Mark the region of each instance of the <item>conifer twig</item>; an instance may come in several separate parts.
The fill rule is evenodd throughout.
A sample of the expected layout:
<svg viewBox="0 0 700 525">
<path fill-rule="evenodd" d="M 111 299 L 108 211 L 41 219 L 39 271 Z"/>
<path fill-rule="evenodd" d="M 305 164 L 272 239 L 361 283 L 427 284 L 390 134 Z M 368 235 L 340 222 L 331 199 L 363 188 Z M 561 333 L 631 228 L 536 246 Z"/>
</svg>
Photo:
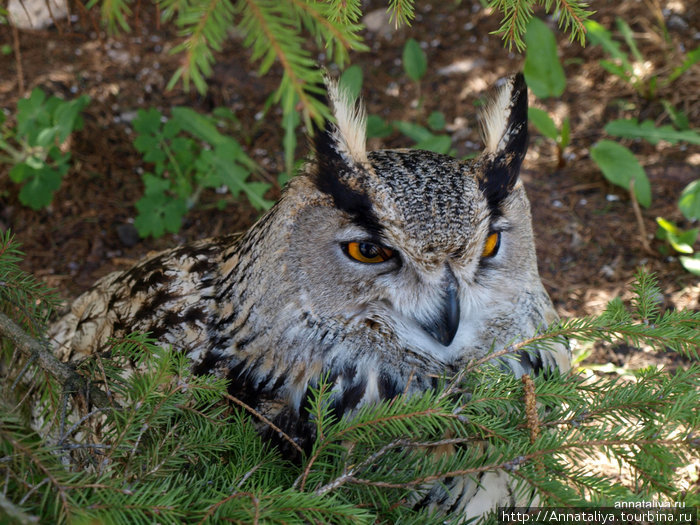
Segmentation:
<svg viewBox="0 0 700 525">
<path fill-rule="evenodd" d="M 101 409 L 114 408 L 114 402 L 101 390 L 74 371 L 72 367 L 60 361 L 41 343 L 24 332 L 21 327 L 0 311 L 0 333 L 9 339 L 20 351 L 26 358 L 36 360 L 37 364 L 61 383 L 66 388 L 73 393 L 84 391 L 89 393 L 92 404 Z"/>
</svg>

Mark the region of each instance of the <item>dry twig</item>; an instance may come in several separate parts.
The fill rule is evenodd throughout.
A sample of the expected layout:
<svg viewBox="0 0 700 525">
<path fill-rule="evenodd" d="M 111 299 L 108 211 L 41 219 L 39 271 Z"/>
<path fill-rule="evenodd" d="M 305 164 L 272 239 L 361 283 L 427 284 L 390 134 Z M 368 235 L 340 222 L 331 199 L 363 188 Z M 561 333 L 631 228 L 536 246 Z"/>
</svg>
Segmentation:
<svg viewBox="0 0 700 525">
<path fill-rule="evenodd" d="M 89 394 L 89 398 L 94 406 L 104 409 L 109 408 L 115 408 L 115 404 L 106 393 L 75 372 L 72 367 L 58 360 L 43 344 L 26 334 L 23 329 L 8 317 L 0 312 L 0 334 L 8 338 L 27 359 L 35 360 L 40 367 L 59 381 L 66 390 L 74 394 L 82 392 Z"/>
</svg>

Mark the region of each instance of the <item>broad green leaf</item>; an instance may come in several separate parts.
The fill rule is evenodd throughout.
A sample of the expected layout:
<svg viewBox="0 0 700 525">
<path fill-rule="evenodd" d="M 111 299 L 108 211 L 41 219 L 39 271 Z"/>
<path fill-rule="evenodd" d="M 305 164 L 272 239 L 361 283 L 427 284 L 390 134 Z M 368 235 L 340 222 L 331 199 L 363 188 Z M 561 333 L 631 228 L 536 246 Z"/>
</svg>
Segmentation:
<svg viewBox="0 0 700 525">
<path fill-rule="evenodd" d="M 367 119 L 367 129 L 366 133 L 368 138 L 383 138 L 388 136 L 392 134 L 393 129 L 391 125 L 379 116 L 375 115 L 369 115 Z"/>
<path fill-rule="evenodd" d="M 144 194 L 149 196 L 154 195 L 162 194 L 170 189 L 171 183 L 167 180 L 156 176 L 150 173 L 143 173 L 142 179 L 144 183 L 145 189 Z"/>
<path fill-rule="evenodd" d="M 643 168 L 629 149 L 615 142 L 607 140 L 600 140 L 590 151 L 591 156 L 609 181 L 630 191 L 631 181 L 634 181 L 634 191 L 636 199 L 643 206 L 648 208 L 651 203 L 651 190 L 649 181 Z"/>
<path fill-rule="evenodd" d="M 155 135 L 159 133 L 161 126 L 162 113 L 155 108 L 149 108 L 148 110 L 138 109 L 137 116 L 132 122 L 133 130 L 142 135 L 148 134 Z"/>
<path fill-rule="evenodd" d="M 700 252 L 693 254 L 693 257 L 687 256 L 680 256 L 679 258 L 681 263 L 686 270 L 696 275 L 700 276 Z"/>
<path fill-rule="evenodd" d="M 425 74 L 427 70 L 427 59 L 425 54 L 416 40 L 412 38 L 406 42 L 403 52 L 403 64 L 405 72 L 413 81 L 418 82 Z"/>
<path fill-rule="evenodd" d="M 436 131 L 440 131 L 444 129 L 446 125 L 445 117 L 443 113 L 439 111 L 432 111 L 427 120 L 428 125 L 432 130 Z"/>
<path fill-rule="evenodd" d="M 553 140 L 557 140 L 559 134 L 556 125 L 547 112 L 541 109 L 534 107 L 528 107 L 528 117 L 530 121 L 542 135 Z"/>
<path fill-rule="evenodd" d="M 247 182 L 246 180 L 250 173 L 246 167 L 237 162 L 235 154 L 226 147 L 219 147 L 214 150 L 202 151 L 202 160 L 209 163 L 216 172 L 218 176 L 231 192 L 234 197 L 237 197 L 242 191 L 254 207 L 259 210 L 263 210 L 268 209 L 272 206 L 273 202 L 264 198 L 264 194 L 269 188 L 269 184 L 258 182 Z"/>
<path fill-rule="evenodd" d="M 433 135 L 428 138 L 418 142 L 413 147 L 417 149 L 425 150 L 443 154 L 449 154 L 451 149 L 452 143 L 450 136 L 446 135 Z"/>
<path fill-rule="evenodd" d="M 24 163 L 16 163 L 10 170 L 9 174 L 10 180 L 17 183 L 21 182 L 32 175 L 34 170 L 28 164 Z"/>
<path fill-rule="evenodd" d="M 50 114 L 45 106 L 46 94 L 38 87 L 33 90 L 28 98 L 20 99 L 17 103 L 17 134 L 28 138 L 32 142 L 39 130 L 51 125 L 50 118 Z"/>
<path fill-rule="evenodd" d="M 39 131 L 34 144 L 43 148 L 46 148 L 54 142 L 58 131 L 55 127 L 48 127 Z"/>
<path fill-rule="evenodd" d="M 182 218 L 186 212 L 187 208 L 185 199 L 170 196 L 165 193 L 154 191 L 145 195 L 135 204 L 138 214 L 134 221 L 134 225 L 141 237 L 146 237 L 150 235 L 154 237 L 161 237 L 166 231 L 173 232 L 177 232 L 180 228 Z"/>
<path fill-rule="evenodd" d="M 78 98 L 69 102 L 62 102 L 56 109 L 53 115 L 53 119 L 58 131 L 58 137 L 59 143 L 63 143 L 73 131 L 82 129 L 83 123 L 80 113 L 88 104 L 91 98 L 86 95 L 83 95 Z"/>
<path fill-rule="evenodd" d="M 673 144 L 682 141 L 688 142 L 692 144 L 700 144 L 700 135 L 697 131 L 689 130 L 679 131 L 669 125 L 657 126 L 650 120 L 646 120 L 639 124 L 636 119 L 618 119 L 610 122 L 605 126 L 605 131 L 611 135 L 627 138 L 642 138 L 653 144 L 657 144 L 660 140 L 664 140 Z"/>
<path fill-rule="evenodd" d="M 562 94 L 566 86 L 566 78 L 557 54 L 557 47 L 555 38 L 553 33 L 543 21 L 537 18 L 533 18 L 528 22 L 525 37 L 527 47 L 526 58 L 523 70 L 528 86 L 538 98 L 557 97 Z"/>
<path fill-rule="evenodd" d="M 198 113 L 190 108 L 184 107 L 174 107 L 172 110 L 173 119 L 178 120 L 182 128 L 199 139 L 212 145 L 216 146 L 224 142 L 226 137 L 217 130 L 215 125 L 210 117 Z"/>
<path fill-rule="evenodd" d="M 700 219 L 700 179 L 699 179 L 692 182 L 687 186 L 684 189 L 681 194 L 678 204 L 680 210 L 688 220 Z"/>
<path fill-rule="evenodd" d="M 393 124 L 396 129 L 416 142 L 428 140 L 433 136 L 433 132 L 422 126 L 417 124 L 404 121 L 394 121 Z"/>
<path fill-rule="evenodd" d="M 339 82 L 339 86 L 341 90 L 345 90 L 353 101 L 358 99 L 361 92 L 363 81 L 363 72 L 359 65 L 354 65 L 347 68 L 340 77 Z"/>
<path fill-rule="evenodd" d="M 62 178 L 61 173 L 49 167 L 38 170 L 31 176 L 26 181 L 19 193 L 19 199 L 21 203 L 35 210 L 38 210 L 49 205 L 52 199 L 54 191 L 60 187 Z"/>
<path fill-rule="evenodd" d="M 175 138 L 183 129 L 183 125 L 187 125 L 176 118 L 171 118 L 165 122 L 162 126 L 162 130 L 156 133 L 155 136 L 160 140 L 170 140 Z"/>
</svg>

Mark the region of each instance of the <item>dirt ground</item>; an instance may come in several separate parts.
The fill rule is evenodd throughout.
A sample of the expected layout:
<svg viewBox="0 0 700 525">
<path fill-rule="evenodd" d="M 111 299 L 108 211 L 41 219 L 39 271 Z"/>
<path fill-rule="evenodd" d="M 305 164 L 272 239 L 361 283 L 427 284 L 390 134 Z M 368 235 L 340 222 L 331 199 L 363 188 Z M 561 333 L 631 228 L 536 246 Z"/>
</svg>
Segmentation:
<svg viewBox="0 0 700 525">
<path fill-rule="evenodd" d="M 19 31 L 21 61 L 12 53 L 0 56 L 0 108 L 12 116 L 18 98 L 37 86 L 67 99 L 86 92 L 93 99 L 85 112 L 85 128 L 73 135 L 70 146 L 75 162 L 49 208 L 36 212 L 18 204 L 18 187 L 8 180 L 9 166 L 0 164 L 0 230 L 12 229 L 27 255 L 23 267 L 59 290 L 61 295 L 70 300 L 108 272 L 128 267 L 146 253 L 194 239 L 246 229 L 258 214 L 244 201 L 229 205 L 223 212 L 210 205 L 216 196 L 205 194 L 201 205 L 187 216 L 180 234 L 136 242 L 128 233 L 135 214 L 134 204 L 144 191 L 139 174 L 145 165 L 132 143 L 130 120 L 138 108 L 156 107 L 166 112 L 175 105 L 187 105 L 205 113 L 220 105 L 231 108 L 242 123 L 238 138 L 263 169 L 262 178 L 274 182 L 284 166 L 279 110 L 273 109 L 260 119 L 260 110 L 281 79 L 279 68 L 261 78 L 239 36 L 233 33 L 218 56 L 206 96 L 165 88 L 181 58 L 168 52 L 180 41 L 172 28 L 157 27 L 154 14 L 142 8 L 133 21 L 133 33 L 112 38 L 97 30 L 96 22 L 81 12 L 46 30 Z M 571 146 L 565 151 L 566 165 L 558 168 L 556 146 L 532 130 L 531 144 L 522 175 L 532 202 L 541 275 L 562 317 L 599 313 L 610 298 L 625 293 L 637 267 L 644 266 L 659 276 L 667 308 L 699 308 L 700 286 L 696 277 L 684 271 L 676 258 L 660 254 L 661 242 L 652 239 L 658 215 L 688 227 L 675 204 L 683 187 L 700 176 L 700 148 L 628 141 L 652 181 L 653 203 L 641 214 L 653 248 L 645 252 L 632 205 L 625 191 L 608 183 L 590 159 L 589 148 L 605 135 L 603 125 L 614 118 L 650 118 L 661 124 L 670 121 L 660 102 L 666 99 L 685 112 L 694 128 L 700 126 L 700 70 L 697 66 L 649 101 L 599 67 L 602 50 L 591 45 L 584 49 L 559 33 L 561 55 L 569 84 L 560 100 L 534 103 L 561 118 L 568 115 L 572 123 Z M 418 3 L 414 25 L 396 30 L 388 23 L 365 33 L 371 51 L 351 55 L 364 71 L 364 96 L 370 113 L 390 119 L 419 121 L 435 109 L 444 112 L 459 156 L 479 149 L 475 102 L 497 79 L 522 69 L 523 55 L 507 51 L 493 32 L 500 18 L 476 1 Z M 632 26 L 649 74 L 664 75 L 681 62 L 682 52 L 696 48 L 700 40 L 700 16 L 697 3 L 688 0 L 595 2 L 596 20 L 609 29 L 619 15 Z M 594 350 L 588 361 L 635 368 L 649 364 L 678 364 L 678 357 L 623 348 Z M 424 44 L 429 70 L 421 85 L 424 109 L 415 109 L 416 87 L 403 72 L 400 58 L 405 40 L 412 37 Z M 371 148 L 406 146 L 411 142 L 397 133 L 385 140 L 372 139 Z M 384 2 L 372 2 L 364 11 L 382 19 Z M 0 45 L 15 45 L 10 29 L 0 31 Z M 306 144 L 300 130 L 298 157 L 306 155 Z M 280 190 L 276 185 L 267 197 L 276 198 Z"/>
</svg>

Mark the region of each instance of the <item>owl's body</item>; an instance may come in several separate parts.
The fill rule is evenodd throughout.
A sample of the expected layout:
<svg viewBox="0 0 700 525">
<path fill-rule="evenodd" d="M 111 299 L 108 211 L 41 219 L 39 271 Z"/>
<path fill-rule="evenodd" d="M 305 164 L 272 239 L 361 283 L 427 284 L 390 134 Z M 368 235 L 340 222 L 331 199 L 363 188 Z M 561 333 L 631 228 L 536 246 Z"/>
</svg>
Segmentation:
<svg viewBox="0 0 700 525">
<path fill-rule="evenodd" d="M 508 81 L 484 115 L 486 151 L 475 161 L 459 161 L 446 156 L 415 150 L 364 151 L 364 115 L 331 86 L 330 95 L 338 123 L 315 133 L 316 156 L 303 173 L 291 181 L 279 202 L 244 235 L 204 240 L 155 255 L 127 271 L 107 275 L 73 304 L 71 311 L 53 326 L 50 335 L 61 360 L 80 360 L 104 349 L 109 339 L 137 331 L 148 332 L 159 341 L 187 354 L 197 374 L 213 374 L 229 379 L 229 392 L 268 418 L 305 448 L 314 435 L 304 407 L 310 389 L 326 373 L 334 385 L 333 405 L 339 416 L 367 403 L 433 388 L 437 378 L 458 371 L 465 363 L 535 333 L 558 319 L 538 276 L 528 201 L 518 175 L 527 141 L 527 96 L 521 75 Z M 493 473 L 481 479 L 481 487 L 467 480 L 454 482 L 451 494 L 441 496 L 446 511 L 472 516 L 495 505 L 516 503 L 504 473 Z M 556 346 L 503 363 L 517 375 L 551 367 L 564 371 L 569 367 L 568 348 Z"/>
</svg>

